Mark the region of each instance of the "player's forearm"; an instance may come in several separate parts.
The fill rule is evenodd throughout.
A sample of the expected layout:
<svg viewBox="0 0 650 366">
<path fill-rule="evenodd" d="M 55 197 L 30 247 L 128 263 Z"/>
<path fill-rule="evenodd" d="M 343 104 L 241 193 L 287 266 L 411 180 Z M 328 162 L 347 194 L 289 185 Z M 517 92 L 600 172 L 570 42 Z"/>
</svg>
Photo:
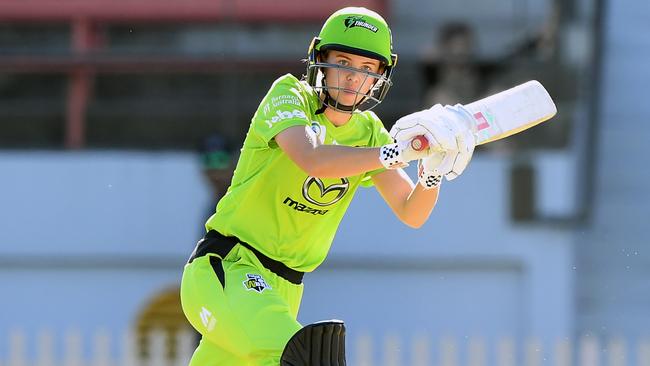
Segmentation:
<svg viewBox="0 0 650 366">
<path fill-rule="evenodd" d="M 416 184 L 414 189 L 404 202 L 398 213 L 397 213 L 400 220 L 410 227 L 417 228 L 421 227 L 428 219 L 437 202 L 439 191 L 439 187 L 425 190 L 420 184 Z"/>
<path fill-rule="evenodd" d="M 357 175 L 384 167 L 379 159 L 379 148 L 354 147 L 334 145 L 321 145 L 314 148 L 310 153 L 312 156 L 308 158 L 308 163 L 306 169 L 308 174 L 321 178 L 334 178 L 347 177 Z"/>
</svg>

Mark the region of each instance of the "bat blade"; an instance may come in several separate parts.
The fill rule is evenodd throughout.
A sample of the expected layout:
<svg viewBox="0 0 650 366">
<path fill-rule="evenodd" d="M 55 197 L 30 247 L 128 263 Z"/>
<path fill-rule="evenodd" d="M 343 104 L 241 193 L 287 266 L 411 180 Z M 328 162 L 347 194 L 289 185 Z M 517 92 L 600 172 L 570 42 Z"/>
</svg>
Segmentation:
<svg viewBox="0 0 650 366">
<path fill-rule="evenodd" d="M 543 85 L 535 79 L 463 106 L 473 115 L 475 122 L 475 128 L 474 132 L 477 138 L 477 144 L 483 144 L 504 138 L 522 131 L 548 120 L 554 116 L 557 112 L 555 104 Z"/>
</svg>

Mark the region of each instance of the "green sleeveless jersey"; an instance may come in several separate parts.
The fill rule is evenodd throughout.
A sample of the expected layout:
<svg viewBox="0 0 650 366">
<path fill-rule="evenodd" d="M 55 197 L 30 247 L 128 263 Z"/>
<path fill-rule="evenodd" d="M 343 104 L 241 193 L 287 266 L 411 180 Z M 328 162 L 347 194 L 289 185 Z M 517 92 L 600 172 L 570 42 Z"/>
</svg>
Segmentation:
<svg viewBox="0 0 650 366">
<path fill-rule="evenodd" d="M 377 116 L 370 111 L 354 113 L 348 123 L 337 128 L 322 114 L 314 113 L 322 106 L 318 96 L 308 84 L 287 73 L 276 80 L 253 116 L 230 187 L 217 206 L 216 213 L 209 218 L 206 224 L 207 230 L 214 229 L 227 236 L 235 236 L 251 245 L 266 255 L 298 271 L 310 272 L 323 262 L 329 250 L 339 224 L 351 201 L 355 192 L 360 185 L 371 185 L 370 177 L 384 169 L 376 170 L 359 175 L 334 179 L 323 179 L 309 176 L 289 158 L 275 142 L 274 137 L 283 130 L 292 126 L 309 126 L 316 134 L 322 143 L 351 146 L 376 147 L 391 143 L 392 139 Z"/>
</svg>

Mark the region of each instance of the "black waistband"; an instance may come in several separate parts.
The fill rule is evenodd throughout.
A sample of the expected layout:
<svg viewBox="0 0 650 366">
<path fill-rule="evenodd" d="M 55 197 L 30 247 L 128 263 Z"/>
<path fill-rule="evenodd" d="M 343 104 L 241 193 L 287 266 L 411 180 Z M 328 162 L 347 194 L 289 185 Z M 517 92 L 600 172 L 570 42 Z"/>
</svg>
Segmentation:
<svg viewBox="0 0 650 366">
<path fill-rule="evenodd" d="M 196 258 L 203 256 L 209 253 L 213 253 L 218 254 L 221 258 L 225 258 L 228 253 L 232 250 L 235 245 L 239 244 L 245 247 L 254 253 L 263 266 L 272 272 L 292 283 L 301 285 L 304 273 L 291 269 L 281 262 L 277 261 L 266 256 L 250 245 L 242 241 L 235 237 L 227 237 L 214 230 L 210 230 L 197 244 L 188 262 L 192 262 Z"/>
</svg>

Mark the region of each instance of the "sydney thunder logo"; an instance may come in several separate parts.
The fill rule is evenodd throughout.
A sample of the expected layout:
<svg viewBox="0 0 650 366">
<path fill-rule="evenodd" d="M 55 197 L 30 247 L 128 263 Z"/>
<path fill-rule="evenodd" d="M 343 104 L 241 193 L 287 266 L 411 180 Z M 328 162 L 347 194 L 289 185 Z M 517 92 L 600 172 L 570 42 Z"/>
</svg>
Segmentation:
<svg viewBox="0 0 650 366">
<path fill-rule="evenodd" d="M 270 290 L 272 289 L 264 280 L 261 275 L 253 274 L 246 274 L 246 278 L 243 282 L 244 287 L 248 291 L 253 290 L 261 294 L 264 290 Z"/>
<path fill-rule="evenodd" d="M 365 21 L 362 16 L 350 16 L 345 19 L 345 21 L 346 31 L 351 28 L 357 27 L 361 27 L 369 30 L 375 33 L 378 31 L 378 27 L 369 23 Z"/>
</svg>

